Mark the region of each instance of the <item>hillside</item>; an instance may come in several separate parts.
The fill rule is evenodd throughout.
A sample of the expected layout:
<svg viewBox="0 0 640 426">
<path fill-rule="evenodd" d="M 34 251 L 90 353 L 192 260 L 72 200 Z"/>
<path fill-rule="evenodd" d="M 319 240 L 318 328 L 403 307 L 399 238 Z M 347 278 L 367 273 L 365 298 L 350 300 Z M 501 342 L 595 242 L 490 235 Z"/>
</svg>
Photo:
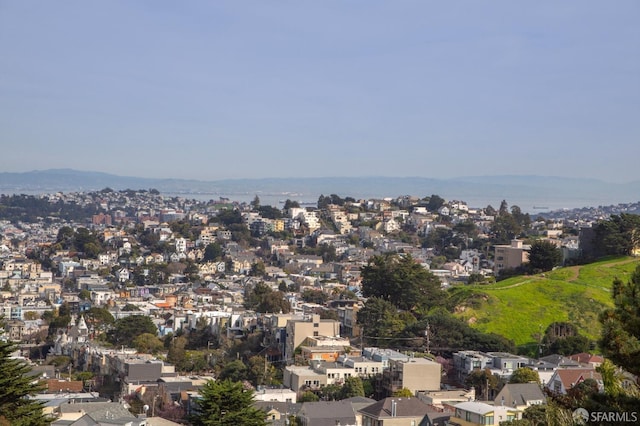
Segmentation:
<svg viewBox="0 0 640 426">
<path fill-rule="evenodd" d="M 591 339 L 596 340 L 600 333 L 598 314 L 606 307 L 612 306 L 610 291 L 613 280 L 617 277 L 626 282 L 640 261 L 635 258 L 616 258 L 585 265 L 562 268 L 542 275 L 514 277 L 491 285 L 473 287 L 470 291 L 471 297 L 466 299 L 476 301 L 472 306 L 459 306 L 457 316 L 464 319 L 475 328 L 485 332 L 494 332 L 513 340 L 519 346 L 536 344 L 537 340 L 536 335 L 554 321 L 565 321 L 574 323 L 580 328 L 580 332 Z"/>
</svg>

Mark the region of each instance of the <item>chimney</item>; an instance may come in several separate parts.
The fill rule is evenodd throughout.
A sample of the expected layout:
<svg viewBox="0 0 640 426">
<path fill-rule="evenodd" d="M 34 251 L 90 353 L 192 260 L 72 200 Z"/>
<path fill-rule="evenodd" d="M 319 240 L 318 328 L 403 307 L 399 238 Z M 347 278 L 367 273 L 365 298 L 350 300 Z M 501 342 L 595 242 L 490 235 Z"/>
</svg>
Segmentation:
<svg viewBox="0 0 640 426">
<path fill-rule="evenodd" d="M 391 403 L 391 415 L 392 417 L 396 417 L 397 415 L 397 402 L 394 400 L 392 400 Z"/>
</svg>

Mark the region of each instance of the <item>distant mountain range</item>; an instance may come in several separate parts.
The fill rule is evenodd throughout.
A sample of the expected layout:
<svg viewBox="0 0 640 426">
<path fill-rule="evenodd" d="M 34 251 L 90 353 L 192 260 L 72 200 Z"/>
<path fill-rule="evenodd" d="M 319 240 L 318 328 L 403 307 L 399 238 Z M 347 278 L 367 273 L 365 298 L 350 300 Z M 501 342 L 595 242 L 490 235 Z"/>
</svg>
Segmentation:
<svg viewBox="0 0 640 426">
<path fill-rule="evenodd" d="M 156 189 L 162 193 L 202 199 L 223 197 L 245 202 L 258 195 L 264 204 L 276 204 L 283 199 L 303 201 L 316 201 L 319 195 L 337 194 L 342 197 L 369 198 L 398 197 L 405 194 L 422 197 L 436 194 L 448 200 L 456 199 L 465 201 L 471 206 L 479 207 L 490 204 L 497 207 L 503 198 L 510 206 L 518 204 L 524 211 L 553 210 L 564 208 L 593 207 L 623 203 L 630 203 L 640 201 L 640 181 L 621 184 L 609 183 L 598 180 L 539 176 L 482 176 L 441 179 L 414 177 L 347 177 L 238 179 L 208 181 L 177 179 L 150 179 L 68 169 L 52 169 L 19 173 L 0 173 L 0 193 L 4 194 L 94 191 L 108 187 L 115 190 L 132 189 Z"/>
</svg>

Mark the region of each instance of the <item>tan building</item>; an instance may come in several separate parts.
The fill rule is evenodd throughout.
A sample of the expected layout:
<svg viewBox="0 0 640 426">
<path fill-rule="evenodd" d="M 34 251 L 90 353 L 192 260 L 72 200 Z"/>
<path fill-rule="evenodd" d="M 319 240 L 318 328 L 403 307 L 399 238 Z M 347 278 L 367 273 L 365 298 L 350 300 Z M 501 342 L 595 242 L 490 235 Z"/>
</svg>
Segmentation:
<svg viewBox="0 0 640 426">
<path fill-rule="evenodd" d="M 294 357 L 296 349 L 304 342 L 307 337 L 316 337 L 320 336 L 337 337 L 340 335 L 340 323 L 334 320 L 321 320 L 319 315 L 315 314 L 306 317 L 305 319 L 299 320 L 292 319 L 287 321 L 286 330 L 286 341 L 284 358 L 291 362 Z"/>
<path fill-rule="evenodd" d="M 308 366 L 287 366 L 283 373 L 283 385 L 299 394 L 305 391 L 312 391 L 317 390 L 327 385 L 327 374 L 325 373 L 317 372 L 312 368 Z"/>
<path fill-rule="evenodd" d="M 502 270 L 511 269 L 519 267 L 524 263 L 528 261 L 530 246 L 528 245 L 524 245 L 521 240 L 513 239 L 510 245 L 498 245 L 494 246 L 495 252 L 494 274 L 498 275 Z"/>
<path fill-rule="evenodd" d="M 389 368 L 383 372 L 383 384 L 388 394 L 391 395 L 395 392 L 405 388 L 411 391 L 414 395 L 419 391 L 425 391 L 440 390 L 441 386 L 441 364 L 424 358 L 407 357 L 406 359 L 389 359 Z"/>
</svg>

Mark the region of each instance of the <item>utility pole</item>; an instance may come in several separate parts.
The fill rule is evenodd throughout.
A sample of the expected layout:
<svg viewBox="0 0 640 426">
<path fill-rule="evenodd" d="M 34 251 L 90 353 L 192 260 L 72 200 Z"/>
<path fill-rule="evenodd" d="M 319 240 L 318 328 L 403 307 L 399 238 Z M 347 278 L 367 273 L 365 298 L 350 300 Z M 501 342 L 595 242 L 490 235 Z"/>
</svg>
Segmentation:
<svg viewBox="0 0 640 426">
<path fill-rule="evenodd" d="M 428 320 L 427 323 L 425 331 L 425 337 L 426 353 L 429 353 L 430 355 L 430 326 Z"/>
</svg>

